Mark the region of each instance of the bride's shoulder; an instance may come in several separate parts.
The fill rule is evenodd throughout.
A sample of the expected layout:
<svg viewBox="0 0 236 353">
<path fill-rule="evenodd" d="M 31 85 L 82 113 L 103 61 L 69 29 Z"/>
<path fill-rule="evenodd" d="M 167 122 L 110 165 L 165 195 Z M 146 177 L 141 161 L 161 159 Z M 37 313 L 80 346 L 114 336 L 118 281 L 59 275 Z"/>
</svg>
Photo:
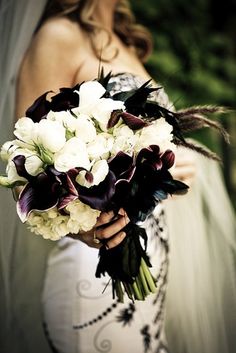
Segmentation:
<svg viewBox="0 0 236 353">
<path fill-rule="evenodd" d="M 45 47 L 49 44 L 53 49 L 58 48 L 59 50 L 63 49 L 64 50 L 76 51 L 78 48 L 78 43 L 80 43 L 80 50 L 83 49 L 83 45 L 85 40 L 85 36 L 83 31 L 77 22 L 72 22 L 69 18 L 65 17 L 54 17 L 45 21 L 36 33 L 34 37 L 32 42 L 33 46 L 41 47 Z"/>
</svg>

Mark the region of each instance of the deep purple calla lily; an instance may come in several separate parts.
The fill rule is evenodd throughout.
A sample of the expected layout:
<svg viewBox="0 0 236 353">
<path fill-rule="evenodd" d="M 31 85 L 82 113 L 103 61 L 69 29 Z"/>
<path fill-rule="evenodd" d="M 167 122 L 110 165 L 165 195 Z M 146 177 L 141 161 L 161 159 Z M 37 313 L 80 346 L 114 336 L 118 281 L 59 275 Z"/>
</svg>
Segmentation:
<svg viewBox="0 0 236 353">
<path fill-rule="evenodd" d="M 116 179 L 115 174 L 111 171 L 109 171 L 108 174 L 104 180 L 99 185 L 93 186 L 89 188 L 83 187 L 79 185 L 77 188 L 78 192 L 78 198 L 84 203 L 95 209 L 102 211 L 107 211 L 110 207 L 111 200 L 113 196 L 115 193 L 115 185 Z"/>
<path fill-rule="evenodd" d="M 61 88 L 59 93 L 51 98 L 50 107 L 51 110 L 55 111 L 59 111 L 68 110 L 79 106 L 79 94 L 75 92 L 74 93 L 74 88 Z"/>
<path fill-rule="evenodd" d="M 175 160 L 175 156 L 173 152 L 174 151 L 169 150 L 165 151 L 162 155 L 161 158 L 163 165 L 164 168 L 166 169 L 170 169 L 174 164 Z"/>
<path fill-rule="evenodd" d="M 17 203 L 17 211 L 20 218 L 25 223 L 30 212 L 34 210 L 38 210 L 43 211 L 54 207 L 57 205 L 61 191 L 61 185 L 60 181 L 49 174 L 49 175 L 44 172 L 39 174 L 28 182 L 23 189 L 20 194 Z"/>
<path fill-rule="evenodd" d="M 25 114 L 27 118 L 28 117 L 31 118 L 35 123 L 38 122 L 46 116 L 50 110 L 50 103 L 46 98 L 49 92 L 51 93 L 53 91 L 47 91 L 35 100 L 33 104 L 28 108 Z"/>
<path fill-rule="evenodd" d="M 114 127 L 118 122 L 121 117 L 122 119 L 127 126 L 132 130 L 138 130 L 144 127 L 150 125 L 142 119 L 138 117 L 127 112 L 125 112 L 118 110 L 116 110 L 112 112 L 109 120 L 107 126 L 108 129 Z"/>
<path fill-rule="evenodd" d="M 150 145 L 150 146 L 141 150 L 140 151 L 137 156 L 136 160 L 136 164 L 138 165 L 142 163 L 143 164 L 147 165 L 155 170 L 159 170 L 161 169 L 163 165 L 161 157 L 160 150 L 159 146 L 155 145 Z"/>
<path fill-rule="evenodd" d="M 132 178 L 134 174 L 135 170 L 134 158 L 131 156 L 121 151 L 115 155 L 115 156 L 110 159 L 108 163 L 109 165 L 109 169 L 115 174 L 116 178 L 116 184 L 120 182 L 121 181 L 127 181 L 129 182 Z"/>
<path fill-rule="evenodd" d="M 17 203 L 17 211 L 20 218 L 24 223 L 31 211 L 35 210 L 44 211 L 56 206 L 65 207 L 69 202 L 78 198 L 78 193 L 70 179 L 65 173 L 61 173 L 51 166 L 47 167 L 44 172 L 42 172 L 35 176 L 30 175 L 26 170 L 25 165 L 25 156 L 19 155 L 13 159 L 18 175 L 27 179 L 28 183 L 25 185 L 20 194 Z"/>
<path fill-rule="evenodd" d="M 35 122 L 39 122 L 41 119 L 45 118 L 50 110 L 55 111 L 59 111 L 68 110 L 79 106 L 79 95 L 73 90 L 79 89 L 79 85 L 74 86 L 76 87 L 70 88 L 61 88 L 59 93 L 53 96 L 50 101 L 47 98 L 48 93 L 52 93 L 52 91 L 48 91 L 43 94 L 35 100 L 33 104 L 28 108 L 26 112 L 26 116 L 30 118 Z"/>
<path fill-rule="evenodd" d="M 127 112 L 122 112 L 120 116 L 128 127 L 133 130 L 138 130 L 144 127 L 150 125 L 142 119 L 134 115 Z"/>
</svg>

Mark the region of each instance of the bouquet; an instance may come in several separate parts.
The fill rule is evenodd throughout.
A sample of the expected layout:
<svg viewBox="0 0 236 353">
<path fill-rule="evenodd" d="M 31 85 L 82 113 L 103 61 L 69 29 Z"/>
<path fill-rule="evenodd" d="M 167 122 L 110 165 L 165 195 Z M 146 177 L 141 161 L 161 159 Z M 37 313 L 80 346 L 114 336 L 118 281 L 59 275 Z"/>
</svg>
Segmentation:
<svg viewBox="0 0 236 353">
<path fill-rule="evenodd" d="M 85 82 L 72 88 L 61 88 L 59 93 L 48 99 L 49 91 L 39 97 L 26 112 L 26 116 L 16 121 L 14 133 L 16 139 L 4 143 L 1 150 L 1 158 L 7 162 L 6 175 L 0 177 L 0 185 L 11 188 L 22 186 L 16 204 L 18 214 L 22 222 L 26 222 L 31 231 L 48 239 L 57 240 L 69 234 L 76 234 L 82 231 L 88 231 L 94 227 L 101 212 L 113 210 L 116 215 L 120 208 L 124 209 L 131 221 L 124 229 L 127 235 L 120 245 L 108 251 L 103 245 L 99 252 L 99 260 L 96 272 L 97 278 L 107 272 L 112 280 L 113 296 L 122 301 L 125 292 L 131 299 L 144 300 L 147 295 L 156 290 L 156 283 L 150 271 L 151 264 L 146 252 L 147 234 L 137 223 L 146 219 L 158 204 L 172 194 L 183 194 L 187 192 L 188 186 L 172 177 L 170 170 L 174 164 L 176 145 L 182 145 L 195 150 L 211 158 L 218 159 L 216 155 L 200 147 L 187 142 L 182 134 L 186 132 L 198 129 L 204 126 L 211 126 L 221 131 L 227 139 L 227 134 L 218 123 L 208 119 L 204 114 L 222 111 L 220 107 L 197 107 L 175 112 L 168 110 L 150 99 L 150 94 L 160 88 L 150 87 L 150 80 L 137 89 L 111 95 L 110 74 L 104 76 L 103 71 L 97 80 Z"/>
</svg>

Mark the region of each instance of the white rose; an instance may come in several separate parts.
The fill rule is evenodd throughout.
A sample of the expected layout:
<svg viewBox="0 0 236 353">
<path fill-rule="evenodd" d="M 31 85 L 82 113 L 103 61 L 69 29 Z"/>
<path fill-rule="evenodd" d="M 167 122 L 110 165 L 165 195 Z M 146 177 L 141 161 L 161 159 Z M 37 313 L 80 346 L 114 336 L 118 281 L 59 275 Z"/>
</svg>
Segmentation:
<svg viewBox="0 0 236 353">
<path fill-rule="evenodd" d="M 71 111 L 63 111 L 57 112 L 51 111 L 47 114 L 47 118 L 48 120 L 57 121 L 62 124 L 65 128 L 71 132 L 75 132 L 76 128 L 77 118 L 73 116 L 70 112 Z"/>
<path fill-rule="evenodd" d="M 26 156 L 25 166 L 26 170 L 30 175 L 35 176 L 37 175 L 44 170 L 43 167 L 43 163 L 41 159 L 37 156 L 36 155 L 32 155 L 27 157 Z"/>
<path fill-rule="evenodd" d="M 114 141 L 114 139 L 112 135 L 104 133 L 100 133 L 102 134 L 97 135 L 94 141 L 93 141 L 87 145 L 87 149 L 90 159 L 95 159 L 95 160 L 108 157 L 112 148 Z"/>
<path fill-rule="evenodd" d="M 91 109 L 98 100 L 103 96 L 106 91 L 105 89 L 99 82 L 95 81 L 87 81 L 81 85 L 79 91 L 75 91 L 79 94 L 79 107 L 75 109 L 75 111 L 79 111 L 81 113 L 87 114 L 91 117 Z"/>
<path fill-rule="evenodd" d="M 135 151 L 137 152 L 143 148 L 153 144 L 158 145 L 160 148 L 160 152 L 163 152 L 170 148 L 171 150 L 175 149 L 175 146 L 171 141 L 173 138 L 172 132 L 173 128 L 170 124 L 168 124 L 164 118 L 161 118 L 156 120 L 150 125 L 137 132 L 136 135 L 139 136 L 138 140 L 135 146 Z"/>
<path fill-rule="evenodd" d="M 86 172 L 85 171 L 81 171 L 77 177 L 76 180 L 76 182 L 83 186 L 88 187 L 88 188 L 92 186 L 100 184 L 106 177 L 108 173 L 109 169 L 108 164 L 106 160 L 100 160 L 96 162 L 95 163 L 91 170 L 91 172 L 93 176 L 93 182 L 91 183 L 88 182 L 85 177 Z"/>
<path fill-rule="evenodd" d="M 83 141 L 86 143 L 93 141 L 96 137 L 96 129 L 93 123 L 90 118 L 86 115 L 82 114 L 80 114 L 76 120 L 75 129 L 75 133 L 76 137 L 78 137 Z"/>
<path fill-rule="evenodd" d="M 77 167 L 81 167 L 89 170 L 90 168 L 90 163 L 88 153 L 86 148 L 86 144 L 80 139 L 76 137 L 73 137 L 65 143 L 64 147 L 58 152 L 54 154 L 54 165 L 57 170 L 62 172 L 66 172 L 71 169 Z"/>
<path fill-rule="evenodd" d="M 93 116 L 98 122 L 100 127 L 103 131 L 107 131 L 107 125 L 110 118 L 111 114 L 114 110 L 124 110 L 125 108 L 124 103 L 121 101 L 116 101 L 112 99 L 108 98 L 102 98 L 95 104 L 91 110 L 91 112 Z"/>
<path fill-rule="evenodd" d="M 57 152 L 64 146 L 66 141 L 66 136 L 65 138 L 66 131 L 62 124 L 57 121 L 47 120 L 48 119 L 43 119 L 39 122 L 38 127 L 38 142 L 42 144 L 43 145 L 45 149 L 47 149 L 52 152 Z"/>
<path fill-rule="evenodd" d="M 8 161 L 8 160 L 12 154 L 12 153 L 19 147 L 14 144 L 14 141 L 8 141 L 6 142 L 2 145 L 0 155 L 2 160 L 4 161 Z"/>
<path fill-rule="evenodd" d="M 38 123 L 34 123 L 31 118 L 23 117 L 16 122 L 15 127 L 14 134 L 18 139 L 27 143 L 31 144 L 37 139 L 37 135 Z"/>
</svg>

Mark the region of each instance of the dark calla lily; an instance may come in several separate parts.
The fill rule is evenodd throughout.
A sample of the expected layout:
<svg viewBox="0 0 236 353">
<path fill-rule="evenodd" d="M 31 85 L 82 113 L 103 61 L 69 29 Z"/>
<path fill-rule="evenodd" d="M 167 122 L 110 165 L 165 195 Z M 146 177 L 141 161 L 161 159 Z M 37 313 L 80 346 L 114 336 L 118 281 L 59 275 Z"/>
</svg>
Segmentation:
<svg viewBox="0 0 236 353">
<path fill-rule="evenodd" d="M 133 157 L 121 151 L 120 151 L 113 157 L 108 161 L 109 168 L 115 175 L 117 180 L 116 184 L 122 180 L 130 181 L 135 171 L 135 166 Z"/>
<path fill-rule="evenodd" d="M 23 223 L 25 222 L 30 212 L 34 210 L 44 211 L 53 207 L 58 206 L 58 210 L 64 208 L 69 202 L 78 198 L 78 193 L 68 174 L 57 171 L 53 166 L 48 166 L 45 171 L 35 176 L 30 175 L 26 170 L 25 165 L 26 156 L 19 155 L 13 159 L 18 175 L 27 179 L 29 181 L 22 190 L 17 203 L 17 208 L 18 214 Z"/>
<path fill-rule="evenodd" d="M 74 92 L 75 90 L 79 90 L 80 85 L 76 85 L 75 87 L 71 88 L 61 88 L 59 93 L 50 98 L 52 100 L 47 100 L 48 93 L 52 93 L 54 91 L 47 91 L 34 101 L 34 103 L 28 108 L 26 112 L 26 116 L 30 118 L 35 122 L 39 122 L 41 119 L 45 118 L 50 110 L 56 111 L 68 110 L 79 106 L 79 97 L 78 93 Z"/>
<path fill-rule="evenodd" d="M 121 116 L 122 110 L 114 110 L 111 114 L 109 121 L 108 119 L 107 129 L 109 129 L 115 126 L 118 122 Z"/>
<path fill-rule="evenodd" d="M 56 111 L 68 110 L 79 106 L 79 94 L 75 92 L 74 91 L 74 87 L 73 89 L 69 88 L 61 88 L 59 93 L 51 98 L 50 107 L 51 110 Z"/>
<path fill-rule="evenodd" d="M 46 116 L 50 110 L 50 103 L 46 98 L 49 92 L 50 93 L 53 91 L 47 91 L 34 101 L 34 102 L 27 110 L 25 114 L 27 118 L 28 117 L 31 118 L 35 123 L 38 122 Z"/>
<path fill-rule="evenodd" d="M 149 147 L 145 148 L 144 148 L 138 153 L 136 162 L 137 164 L 138 165 L 142 163 L 154 169 L 155 170 L 160 170 L 163 166 L 162 158 L 161 157 L 160 150 L 159 146 L 155 145 L 150 145 Z"/>
<path fill-rule="evenodd" d="M 128 127 L 133 130 L 138 130 L 144 127 L 150 125 L 142 119 L 134 115 L 127 112 L 124 112 L 120 114 L 120 116 Z"/>
<path fill-rule="evenodd" d="M 43 211 L 51 208 L 56 206 L 59 200 L 61 192 L 61 184 L 59 180 L 52 175 L 43 172 L 35 177 L 31 178 L 30 182 L 24 187 L 19 196 L 17 203 L 17 211 L 20 218 L 22 222 L 26 221 L 28 216 L 31 211 L 36 210 Z"/>
<path fill-rule="evenodd" d="M 115 193 L 115 187 L 116 179 L 115 174 L 111 171 L 109 171 L 108 174 L 104 180 L 98 185 L 88 188 L 78 185 L 77 189 L 78 191 L 78 198 L 84 203 L 95 209 L 102 211 L 106 211 L 110 209 L 111 205 L 111 200 Z"/>
<path fill-rule="evenodd" d="M 174 165 L 175 157 L 175 156 L 173 152 L 174 151 L 169 150 L 165 151 L 162 155 L 161 158 L 163 165 L 163 166 L 165 169 L 169 169 Z"/>
<path fill-rule="evenodd" d="M 32 179 L 33 177 L 27 171 L 25 167 L 25 165 L 26 157 L 22 155 L 15 156 L 12 160 L 15 165 L 17 173 L 20 177 L 26 178 L 28 181 Z"/>
</svg>

